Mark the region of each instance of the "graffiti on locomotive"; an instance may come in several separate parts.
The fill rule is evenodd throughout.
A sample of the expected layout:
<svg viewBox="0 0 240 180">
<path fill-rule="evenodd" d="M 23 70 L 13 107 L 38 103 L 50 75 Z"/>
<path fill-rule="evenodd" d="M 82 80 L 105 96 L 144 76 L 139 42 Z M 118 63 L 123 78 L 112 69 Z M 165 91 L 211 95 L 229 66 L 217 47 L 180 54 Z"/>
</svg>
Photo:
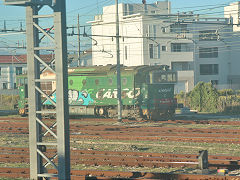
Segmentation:
<svg viewBox="0 0 240 180">
<path fill-rule="evenodd" d="M 71 89 L 68 92 L 69 103 L 73 105 L 89 105 L 93 103 L 95 98 L 98 99 L 102 99 L 106 98 L 108 99 L 117 98 L 117 89 L 99 89 L 96 94 L 94 99 L 91 97 L 94 97 L 93 93 L 93 89 L 87 91 L 87 90 L 80 91 Z M 122 97 L 125 98 L 129 98 L 131 99 L 140 95 L 140 88 L 133 89 L 125 88 L 126 89 L 122 89 Z"/>
</svg>

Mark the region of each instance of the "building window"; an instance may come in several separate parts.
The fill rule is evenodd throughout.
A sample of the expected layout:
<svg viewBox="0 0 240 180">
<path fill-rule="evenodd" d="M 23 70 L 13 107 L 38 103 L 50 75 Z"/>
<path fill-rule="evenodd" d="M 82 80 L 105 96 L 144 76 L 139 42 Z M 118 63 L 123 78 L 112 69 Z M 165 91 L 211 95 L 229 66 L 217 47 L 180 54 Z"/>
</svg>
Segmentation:
<svg viewBox="0 0 240 180">
<path fill-rule="evenodd" d="M 157 47 L 158 51 L 157 49 L 158 54 L 157 58 L 158 57 L 159 60 L 160 58 L 160 47 L 161 47 L 159 43 Z"/>
<path fill-rule="evenodd" d="M 193 62 L 171 62 L 171 66 L 173 70 L 180 71 L 188 71 L 193 70 Z"/>
<path fill-rule="evenodd" d="M 218 35 L 216 34 L 216 30 L 207 30 L 203 31 L 199 31 L 199 41 L 214 41 L 218 40 Z"/>
<path fill-rule="evenodd" d="M 157 26 L 155 25 L 148 25 L 147 31 L 147 35 L 145 36 L 150 37 L 152 37 L 150 38 L 156 39 L 157 31 Z"/>
<path fill-rule="evenodd" d="M 127 58 L 128 56 L 127 52 L 128 54 L 127 47 L 126 45 L 125 48 L 125 60 L 129 59 Z"/>
<path fill-rule="evenodd" d="M 6 83 L 1 84 L 3 85 L 3 89 L 7 89 L 7 83 Z"/>
<path fill-rule="evenodd" d="M 178 23 L 170 25 L 170 32 L 177 33 L 188 33 L 189 31 L 187 28 L 187 24 L 181 24 Z"/>
<path fill-rule="evenodd" d="M 156 25 L 153 25 L 153 33 L 154 39 L 156 39 L 157 29 Z"/>
<path fill-rule="evenodd" d="M 150 37 L 152 36 L 152 31 L 153 33 L 152 27 L 153 29 L 152 25 L 148 25 L 147 32 L 147 36 Z"/>
<path fill-rule="evenodd" d="M 218 64 L 200 64 L 200 75 L 217 75 L 219 72 L 219 68 Z"/>
<path fill-rule="evenodd" d="M 133 5 L 129 4 L 128 5 L 128 9 L 129 15 L 133 14 Z"/>
<path fill-rule="evenodd" d="M 166 51 L 166 46 L 162 46 L 162 51 Z"/>
<path fill-rule="evenodd" d="M 153 59 L 154 57 L 154 51 L 153 53 L 154 49 L 153 51 L 154 47 L 153 49 L 153 44 L 149 44 L 149 55 L 150 59 Z"/>
<path fill-rule="evenodd" d="M 133 14 L 133 5 L 129 4 L 125 4 L 124 15 L 124 16 Z"/>
<path fill-rule="evenodd" d="M 16 67 L 16 75 L 21 75 L 22 73 L 22 67 Z"/>
<path fill-rule="evenodd" d="M 206 48 L 204 48 L 200 47 L 199 50 L 199 58 L 217 58 L 218 56 L 218 47 Z"/>
<path fill-rule="evenodd" d="M 2 73 L 1 72 L 1 66 L 0 69 L 0 77 Z"/>
<path fill-rule="evenodd" d="M 165 33 L 166 33 L 166 27 L 162 27 L 162 32 Z"/>
<path fill-rule="evenodd" d="M 193 45 L 188 43 L 171 43 L 171 52 L 189 52 L 193 51 Z"/>
<path fill-rule="evenodd" d="M 15 82 L 14 85 L 14 89 L 17 89 L 17 86 Z"/>
</svg>

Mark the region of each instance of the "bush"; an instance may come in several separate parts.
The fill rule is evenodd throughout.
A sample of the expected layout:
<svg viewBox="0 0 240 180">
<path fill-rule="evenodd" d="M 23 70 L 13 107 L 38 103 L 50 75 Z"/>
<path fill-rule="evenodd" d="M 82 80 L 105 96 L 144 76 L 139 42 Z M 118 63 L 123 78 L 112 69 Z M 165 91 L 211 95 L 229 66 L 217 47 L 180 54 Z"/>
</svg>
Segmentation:
<svg viewBox="0 0 240 180">
<path fill-rule="evenodd" d="M 174 97 L 177 98 L 177 103 L 182 103 L 183 105 L 185 100 L 186 96 L 185 98 L 186 94 L 186 93 L 182 91 Z"/>
<path fill-rule="evenodd" d="M 223 112 L 229 114 L 239 114 L 240 110 L 240 96 L 238 95 L 230 95 L 228 96 L 220 96 L 218 102 L 219 102 L 218 104 L 218 108 L 219 112 Z"/>
<path fill-rule="evenodd" d="M 213 113 L 218 112 L 218 99 L 219 95 L 216 88 L 215 89 L 211 83 L 209 83 L 199 82 L 195 87 L 190 93 L 189 96 L 189 100 L 190 108 L 192 108 L 197 110 L 200 112 L 211 112 Z"/>
<path fill-rule="evenodd" d="M 240 114 L 240 90 L 235 91 L 231 89 L 216 90 L 212 85 L 213 84 L 209 83 L 199 82 L 195 87 L 190 93 L 186 93 L 182 92 L 177 95 L 176 96 L 178 103 L 182 103 L 186 106 L 199 111 L 200 112 L 209 112 L 213 113 L 220 112 L 228 114 Z"/>
<path fill-rule="evenodd" d="M 224 89 L 222 90 L 218 90 L 219 95 L 221 96 L 225 96 L 234 95 L 235 94 L 234 90 L 230 89 Z"/>
</svg>

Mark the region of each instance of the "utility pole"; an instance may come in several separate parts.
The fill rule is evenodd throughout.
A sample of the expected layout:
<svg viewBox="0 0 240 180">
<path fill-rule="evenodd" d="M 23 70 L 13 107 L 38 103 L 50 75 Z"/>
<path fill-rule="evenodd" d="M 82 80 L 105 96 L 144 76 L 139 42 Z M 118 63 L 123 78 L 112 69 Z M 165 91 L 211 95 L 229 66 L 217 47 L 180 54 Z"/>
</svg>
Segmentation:
<svg viewBox="0 0 240 180">
<path fill-rule="evenodd" d="M 82 66 L 81 65 L 81 63 L 80 56 L 81 54 L 80 51 L 81 53 L 80 48 L 80 18 L 78 13 L 78 67 Z"/>
<path fill-rule="evenodd" d="M 118 121 L 121 122 L 122 122 L 122 108 L 121 91 L 121 78 L 120 61 L 120 55 L 119 38 L 119 23 L 118 6 L 118 0 L 115 0 L 116 8 L 116 47 L 117 63 L 117 89 L 118 105 Z"/>
<path fill-rule="evenodd" d="M 4 0 L 5 5 L 11 5 L 26 6 L 26 25 L 27 47 L 28 82 L 28 96 L 29 118 L 29 139 L 30 161 L 30 180 L 40 180 L 52 178 L 58 178 L 58 180 L 70 180 L 70 159 L 69 124 L 68 88 L 67 75 L 67 50 L 66 27 L 66 0 Z M 43 89 L 41 89 L 41 83 L 48 83 L 47 82 L 56 83 L 56 101 L 49 95 L 45 93 Z M 49 31 L 42 28 L 39 22 L 40 19 L 51 19 L 54 23 L 54 35 Z M 53 50 L 55 55 L 50 63 L 44 60 L 40 54 L 45 50 Z M 41 79 L 40 76 L 45 70 L 48 70 L 55 74 L 55 78 L 51 79 Z M 41 117 L 51 114 L 56 115 L 56 120 L 51 125 L 47 124 L 45 120 Z M 55 108 L 50 110 L 44 110 L 42 100 L 44 98 L 51 102 Z M 53 10 L 53 14 L 39 14 L 39 12 L 43 6 L 48 6 Z M 47 39 L 53 44 L 47 47 L 42 41 Z M 48 169 L 53 169 L 57 172 L 54 174 L 50 173 Z M 48 150 L 55 150 L 56 154 L 47 153 L 50 151 Z"/>
</svg>

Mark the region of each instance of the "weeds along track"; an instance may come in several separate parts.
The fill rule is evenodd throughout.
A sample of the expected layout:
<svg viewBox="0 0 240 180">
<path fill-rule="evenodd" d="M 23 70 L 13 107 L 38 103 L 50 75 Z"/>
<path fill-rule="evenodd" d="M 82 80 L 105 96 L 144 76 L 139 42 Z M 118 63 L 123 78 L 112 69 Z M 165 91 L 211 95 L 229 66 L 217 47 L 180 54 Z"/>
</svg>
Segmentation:
<svg viewBox="0 0 240 180">
<path fill-rule="evenodd" d="M 84 122 L 80 120 L 74 120 L 74 123 L 71 123 L 70 128 L 70 137 L 74 139 L 99 139 L 116 140 L 120 140 L 153 141 L 164 141 L 197 142 L 195 143 L 202 142 L 209 143 L 240 144 L 240 133 L 239 129 L 234 129 L 230 128 L 226 129 L 220 128 L 202 128 L 172 127 L 168 127 L 164 125 L 168 124 L 169 125 L 177 123 L 183 124 L 183 122 L 173 121 L 166 121 L 160 122 L 154 126 L 147 126 L 139 125 L 136 123 L 133 125 L 128 123 L 124 123 L 115 125 L 95 124 L 96 125 L 75 123 L 78 122 Z M 0 119 L 0 133 L 19 134 L 28 134 L 28 120 L 20 118 L 19 122 L 17 118 L 13 119 Z M 238 121 L 212 121 L 218 125 L 240 124 Z M 51 127 L 51 120 L 46 120 L 46 124 Z M 83 119 L 88 122 L 94 119 Z M 94 121 L 101 122 L 101 119 Z M 190 121 L 186 121 L 186 125 Z M 109 121 L 111 119 L 106 119 Z"/>
</svg>

